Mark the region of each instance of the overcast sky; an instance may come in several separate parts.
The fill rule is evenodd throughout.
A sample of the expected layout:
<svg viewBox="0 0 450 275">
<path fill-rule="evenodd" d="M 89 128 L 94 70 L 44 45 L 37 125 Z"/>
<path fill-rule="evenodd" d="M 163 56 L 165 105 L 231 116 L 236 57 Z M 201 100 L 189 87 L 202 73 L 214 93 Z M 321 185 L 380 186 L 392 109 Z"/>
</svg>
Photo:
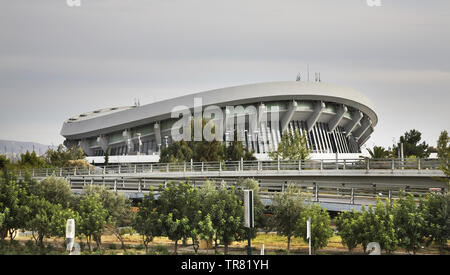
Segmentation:
<svg viewBox="0 0 450 275">
<path fill-rule="evenodd" d="M 37 142 L 45 144 L 60 144 L 64 139 L 59 135 L 63 121 L 70 117 L 84 112 L 107 107 L 132 105 L 137 97 L 144 104 L 172 97 L 205 90 L 258 82 L 294 80 L 299 71 L 305 76 L 308 63 L 312 77 L 319 70 L 323 82 L 351 87 L 367 95 L 374 104 L 379 120 L 368 146 L 379 145 L 388 146 L 407 130 L 415 128 L 423 133 L 423 139 L 434 146 L 441 130 L 450 130 L 450 0 L 421 1 L 417 0 L 382 0 L 382 7 L 369 7 L 365 0 L 168 0 L 81 0 L 81 7 L 69 7 L 64 0 L 0 0 L 0 139 Z"/>
</svg>

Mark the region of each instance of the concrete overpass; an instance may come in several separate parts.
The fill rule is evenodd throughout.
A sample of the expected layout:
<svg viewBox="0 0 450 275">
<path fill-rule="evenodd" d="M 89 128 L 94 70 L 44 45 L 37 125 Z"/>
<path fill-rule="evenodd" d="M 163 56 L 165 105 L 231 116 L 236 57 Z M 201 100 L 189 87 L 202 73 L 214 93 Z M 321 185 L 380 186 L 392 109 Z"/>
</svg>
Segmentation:
<svg viewBox="0 0 450 275">
<path fill-rule="evenodd" d="M 207 180 L 213 180 L 217 182 L 224 182 L 228 185 L 237 185 L 241 179 L 250 178 L 258 181 L 261 194 L 266 204 L 270 204 L 273 192 L 281 192 L 290 184 L 297 186 L 310 197 L 312 202 L 321 204 L 329 210 L 339 211 L 341 210 L 358 209 L 363 205 L 374 204 L 377 197 L 384 199 L 395 199 L 401 191 L 413 193 L 418 196 L 431 192 L 446 192 L 448 179 L 440 169 L 442 162 L 436 159 L 391 159 L 381 160 L 361 159 L 349 160 L 263 161 L 244 161 L 196 163 L 166 163 L 117 165 L 104 167 L 43 169 L 38 169 L 20 172 L 19 176 L 29 173 L 33 177 L 39 179 L 52 175 L 66 178 L 74 192 L 81 192 L 84 186 L 91 185 L 103 185 L 117 192 L 121 192 L 132 199 L 140 199 L 152 189 L 157 194 L 168 181 L 188 181 L 196 186 L 200 186 Z"/>
</svg>

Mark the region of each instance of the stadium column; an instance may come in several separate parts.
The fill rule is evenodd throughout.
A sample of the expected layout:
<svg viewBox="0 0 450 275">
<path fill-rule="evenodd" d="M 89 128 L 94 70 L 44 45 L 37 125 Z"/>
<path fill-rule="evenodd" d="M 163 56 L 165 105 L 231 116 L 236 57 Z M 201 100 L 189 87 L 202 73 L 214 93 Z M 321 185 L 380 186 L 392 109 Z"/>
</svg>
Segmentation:
<svg viewBox="0 0 450 275">
<path fill-rule="evenodd" d="M 108 142 L 107 138 L 103 135 L 101 135 L 97 137 L 97 141 L 104 153 L 105 151 L 105 154 L 108 148 Z"/>
<path fill-rule="evenodd" d="M 162 143 L 161 138 L 161 133 L 160 124 L 159 122 L 155 122 L 154 127 L 155 140 L 158 148 L 158 153 L 160 153 Z"/>
<path fill-rule="evenodd" d="M 131 141 L 132 137 L 131 132 L 129 129 L 123 131 L 123 136 L 127 146 L 127 155 L 130 155 L 132 153 L 133 149 L 133 145 Z"/>
<path fill-rule="evenodd" d="M 313 128 L 319 119 L 321 114 L 325 108 L 325 106 L 326 106 L 324 102 L 321 101 L 317 103 L 315 108 L 313 112 L 309 118 L 307 120 L 307 131 L 310 132 Z"/>
<path fill-rule="evenodd" d="M 297 104 L 297 103 L 294 99 L 290 104 L 287 111 L 281 119 L 281 131 L 282 133 L 286 130 L 288 126 L 290 121 L 291 121 L 296 110 Z"/>
<path fill-rule="evenodd" d="M 331 132 L 339 125 L 348 109 L 345 105 L 341 105 L 336 113 L 336 115 L 330 119 L 330 120 L 328 123 L 329 128 L 329 132 Z"/>
<path fill-rule="evenodd" d="M 355 130 L 358 124 L 361 120 L 363 117 L 363 115 L 361 111 L 357 111 L 353 114 L 352 115 L 352 122 L 349 122 L 345 129 L 347 138 L 354 130 Z"/>
<path fill-rule="evenodd" d="M 267 131 L 267 116 L 266 107 L 262 102 L 258 107 L 258 125 L 260 136 L 259 135 L 258 145 L 260 148 L 260 152 L 265 153 L 267 153 L 268 149 L 268 145 L 267 140 L 268 142 Z"/>
<path fill-rule="evenodd" d="M 223 126 L 225 130 L 225 138 L 226 146 L 228 146 L 230 141 L 236 141 L 234 140 L 239 138 L 234 136 L 235 132 L 234 127 L 234 107 L 232 106 L 226 106 L 225 109 L 225 113 L 224 126 Z"/>
<path fill-rule="evenodd" d="M 86 139 L 81 139 L 83 140 L 80 140 L 78 145 L 83 151 L 86 155 L 91 156 L 92 154 L 92 150 L 89 145 L 89 144 Z"/>
<path fill-rule="evenodd" d="M 371 125 L 365 132 L 358 140 L 358 145 L 360 146 L 364 144 L 370 137 L 370 136 L 374 131 L 374 129 Z"/>
<path fill-rule="evenodd" d="M 361 126 L 357 129 L 354 131 L 353 136 L 358 140 L 363 136 L 366 131 L 370 128 L 372 124 L 371 120 L 367 117 L 365 116 L 361 122 Z"/>
</svg>

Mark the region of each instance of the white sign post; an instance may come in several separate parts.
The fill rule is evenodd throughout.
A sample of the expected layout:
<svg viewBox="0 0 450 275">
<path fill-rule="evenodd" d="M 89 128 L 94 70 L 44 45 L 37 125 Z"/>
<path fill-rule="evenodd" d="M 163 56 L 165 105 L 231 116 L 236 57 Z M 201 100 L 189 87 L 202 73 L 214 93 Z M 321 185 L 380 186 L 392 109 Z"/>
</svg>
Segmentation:
<svg viewBox="0 0 450 275">
<path fill-rule="evenodd" d="M 248 235 L 248 255 L 251 255 L 251 231 L 250 231 L 254 226 L 254 207 L 253 190 L 244 190 L 244 226 L 247 227 Z"/>
<path fill-rule="evenodd" d="M 307 239 L 309 239 L 309 255 L 311 255 L 311 219 L 310 217 L 307 221 Z"/>
<path fill-rule="evenodd" d="M 66 225 L 66 236 L 67 250 L 69 253 L 69 255 L 79 255 L 79 245 L 75 243 L 75 223 L 74 219 L 68 219 Z M 72 250 L 75 245 L 75 250 L 73 253 Z"/>
</svg>

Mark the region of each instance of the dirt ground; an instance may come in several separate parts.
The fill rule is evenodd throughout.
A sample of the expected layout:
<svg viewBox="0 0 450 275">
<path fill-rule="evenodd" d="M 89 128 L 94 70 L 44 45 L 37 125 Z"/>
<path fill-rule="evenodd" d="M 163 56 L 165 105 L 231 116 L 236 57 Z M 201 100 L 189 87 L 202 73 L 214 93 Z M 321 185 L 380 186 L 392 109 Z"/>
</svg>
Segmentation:
<svg viewBox="0 0 450 275">
<path fill-rule="evenodd" d="M 124 242 L 126 246 L 126 252 L 122 249 L 120 241 L 114 235 L 107 235 L 102 237 L 102 254 L 112 254 L 116 255 L 131 254 L 145 254 L 145 249 L 142 242 L 142 237 L 137 235 L 132 235 L 124 236 Z M 261 233 L 252 241 L 253 255 L 259 255 L 263 244 L 265 249 L 265 255 L 287 255 L 287 239 L 274 233 Z M 314 254 L 323 255 L 350 255 L 348 249 L 342 245 L 338 236 L 334 236 L 328 241 L 328 246 L 319 250 Z M 174 250 L 174 243 L 165 237 L 156 237 L 149 246 L 149 251 L 154 252 L 153 254 L 172 254 Z M 291 241 L 291 245 L 289 255 L 304 255 L 308 254 L 308 244 L 302 240 L 294 237 Z M 247 255 L 247 241 L 242 242 L 235 242 L 229 246 L 229 255 Z M 60 238 L 45 239 L 46 245 L 50 244 L 57 250 L 64 254 L 64 239 Z M 178 247 L 178 254 L 195 254 L 192 244 L 189 240 L 186 245 L 182 245 L 180 240 Z M 439 250 L 435 247 L 424 247 L 416 254 L 439 255 Z M 215 255 L 214 248 L 209 249 L 199 249 L 197 254 L 204 254 Z M 34 239 L 30 236 L 17 236 L 16 240 L 23 244 L 30 240 Z M 353 250 L 351 254 L 356 255 L 364 254 L 362 247 L 358 247 Z M 82 252 L 86 253 L 87 249 L 86 240 L 84 239 L 81 244 Z M 216 253 L 224 254 L 224 246 L 219 246 Z M 400 249 L 392 254 L 406 254 L 408 253 Z M 91 247 L 96 247 L 94 242 Z M 448 255 L 449 251 L 443 252 Z M 80 244 L 80 239 L 76 241 Z"/>
</svg>

